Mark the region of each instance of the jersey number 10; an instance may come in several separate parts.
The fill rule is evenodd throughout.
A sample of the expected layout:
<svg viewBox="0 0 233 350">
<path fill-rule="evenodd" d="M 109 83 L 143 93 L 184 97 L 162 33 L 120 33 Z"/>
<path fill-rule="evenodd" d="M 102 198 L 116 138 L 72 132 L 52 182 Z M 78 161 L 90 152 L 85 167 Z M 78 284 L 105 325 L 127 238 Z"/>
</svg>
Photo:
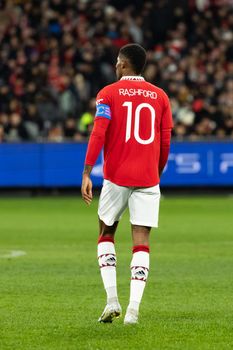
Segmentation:
<svg viewBox="0 0 233 350">
<path fill-rule="evenodd" d="M 137 142 L 144 145 L 149 144 L 153 142 L 155 137 L 155 111 L 153 107 L 150 104 L 146 103 L 141 103 L 136 107 L 135 114 L 134 132 L 134 136 Z M 147 139 L 142 139 L 139 134 L 140 123 L 141 111 L 144 107 L 145 108 L 149 109 L 151 118 L 151 130 L 150 137 Z M 128 107 L 127 108 L 127 116 L 126 135 L 125 142 L 129 142 L 127 141 L 131 138 L 131 134 L 132 114 L 132 102 L 124 102 L 122 106 Z"/>
</svg>

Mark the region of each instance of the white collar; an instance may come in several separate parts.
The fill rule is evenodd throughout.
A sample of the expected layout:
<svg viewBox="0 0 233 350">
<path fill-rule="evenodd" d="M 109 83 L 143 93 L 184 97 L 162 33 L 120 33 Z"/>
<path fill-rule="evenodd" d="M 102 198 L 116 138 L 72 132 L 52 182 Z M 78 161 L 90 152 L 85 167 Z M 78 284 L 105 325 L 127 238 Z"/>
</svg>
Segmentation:
<svg viewBox="0 0 233 350">
<path fill-rule="evenodd" d="M 145 79 L 141 76 L 124 76 L 119 80 L 131 80 L 140 81 L 144 81 Z"/>
</svg>

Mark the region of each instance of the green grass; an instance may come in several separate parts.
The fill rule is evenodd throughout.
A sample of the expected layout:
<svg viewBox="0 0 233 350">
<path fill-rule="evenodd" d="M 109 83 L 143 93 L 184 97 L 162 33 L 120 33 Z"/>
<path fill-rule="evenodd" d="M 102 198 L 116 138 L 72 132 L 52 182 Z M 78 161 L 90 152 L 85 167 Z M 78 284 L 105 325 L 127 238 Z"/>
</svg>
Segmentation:
<svg viewBox="0 0 233 350">
<path fill-rule="evenodd" d="M 137 349 L 218 350 L 233 349 L 233 204 L 233 197 L 214 197 L 206 198 L 196 197 L 194 198 L 166 198 L 161 201 L 160 220 L 160 229 L 151 233 L 151 263 L 149 279 L 141 306 L 140 323 L 135 327 L 123 325 L 123 319 L 117 320 L 112 324 L 98 324 L 97 320 L 105 304 L 105 295 L 100 277 L 96 259 L 96 245 L 98 230 L 96 213 L 97 209 L 97 200 L 89 209 L 78 198 L 0 199 L 0 256 L 12 250 L 23 250 L 28 254 L 19 258 L 0 259 L 0 350 L 64 350 Z M 129 265 L 131 257 L 131 238 L 127 212 L 120 225 L 116 241 L 116 247 L 118 255 L 118 285 L 120 301 L 125 311 L 129 294 Z"/>
</svg>

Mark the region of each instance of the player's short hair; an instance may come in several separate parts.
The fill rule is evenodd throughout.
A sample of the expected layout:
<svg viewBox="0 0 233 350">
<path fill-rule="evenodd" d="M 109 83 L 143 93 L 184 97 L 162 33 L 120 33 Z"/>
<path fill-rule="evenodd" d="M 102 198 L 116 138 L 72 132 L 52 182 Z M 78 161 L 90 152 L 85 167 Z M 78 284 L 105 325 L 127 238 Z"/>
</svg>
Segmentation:
<svg viewBox="0 0 233 350">
<path fill-rule="evenodd" d="M 127 44 L 120 49 L 119 54 L 119 55 L 123 55 L 124 57 L 128 59 L 133 69 L 136 74 L 141 74 L 144 68 L 146 61 L 146 52 L 144 48 L 138 44 Z"/>
</svg>

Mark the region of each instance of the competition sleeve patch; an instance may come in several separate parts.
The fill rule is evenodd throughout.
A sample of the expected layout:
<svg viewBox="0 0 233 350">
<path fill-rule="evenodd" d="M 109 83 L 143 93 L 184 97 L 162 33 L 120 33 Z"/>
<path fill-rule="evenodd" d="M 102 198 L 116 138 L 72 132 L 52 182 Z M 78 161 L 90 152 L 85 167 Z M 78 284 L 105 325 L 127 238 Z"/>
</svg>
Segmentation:
<svg viewBox="0 0 233 350">
<path fill-rule="evenodd" d="M 100 104 L 96 106 L 96 113 L 95 117 L 97 118 L 98 117 L 103 117 L 108 119 L 111 120 L 111 111 L 109 106 L 105 104 Z"/>
</svg>

